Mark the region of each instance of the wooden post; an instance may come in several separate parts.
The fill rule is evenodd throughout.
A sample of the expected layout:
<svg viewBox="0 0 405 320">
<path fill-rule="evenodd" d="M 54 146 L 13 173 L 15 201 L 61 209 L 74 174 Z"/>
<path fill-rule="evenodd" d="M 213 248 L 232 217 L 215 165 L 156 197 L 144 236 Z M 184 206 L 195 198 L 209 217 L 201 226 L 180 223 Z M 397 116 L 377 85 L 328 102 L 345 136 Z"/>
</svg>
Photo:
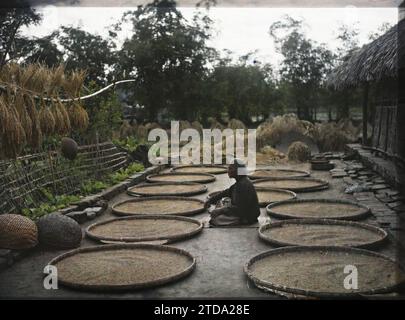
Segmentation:
<svg viewBox="0 0 405 320">
<path fill-rule="evenodd" d="M 366 146 L 368 145 L 367 136 L 368 138 L 368 132 L 367 128 L 368 124 L 368 108 L 369 84 L 367 83 L 365 83 L 363 90 L 362 112 L 363 129 L 362 132 L 362 144 Z"/>
</svg>

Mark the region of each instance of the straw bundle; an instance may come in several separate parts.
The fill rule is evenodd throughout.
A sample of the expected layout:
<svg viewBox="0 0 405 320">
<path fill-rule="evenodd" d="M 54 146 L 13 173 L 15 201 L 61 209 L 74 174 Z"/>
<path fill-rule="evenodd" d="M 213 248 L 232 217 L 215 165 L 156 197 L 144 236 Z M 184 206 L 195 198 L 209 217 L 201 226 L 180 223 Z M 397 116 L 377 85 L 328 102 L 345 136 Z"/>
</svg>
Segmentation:
<svg viewBox="0 0 405 320">
<path fill-rule="evenodd" d="M 17 94 L 15 101 L 15 106 L 17 110 L 19 119 L 23 129 L 24 129 L 25 134 L 26 138 L 27 141 L 31 141 L 32 137 L 33 125 L 32 121 L 27 111 L 26 102 L 25 104 L 24 96 L 20 93 L 21 94 Z"/>
<path fill-rule="evenodd" d="M 247 128 L 243 122 L 239 120 L 235 119 L 231 119 L 228 124 L 228 128 L 233 129 L 231 130 L 241 129 L 246 130 Z"/>
<path fill-rule="evenodd" d="M 273 159 L 281 159 L 285 158 L 285 154 L 270 146 L 265 146 L 259 151 L 262 153 Z"/>
<path fill-rule="evenodd" d="M 80 92 L 84 82 L 84 80 L 86 76 L 86 72 L 82 70 L 78 70 L 71 72 L 70 76 L 66 76 L 61 80 L 61 84 L 64 90 L 67 94 L 73 98 L 76 97 L 80 96 Z"/>
<path fill-rule="evenodd" d="M 148 130 L 145 126 L 141 124 L 141 125 L 138 126 L 137 131 L 136 133 L 138 138 L 141 140 L 147 139 L 148 135 Z"/>
<path fill-rule="evenodd" d="M 44 135 L 50 135 L 54 133 L 55 129 L 55 119 L 53 114 L 48 106 L 47 107 L 43 101 L 39 114 L 39 115 L 41 130 Z"/>
<path fill-rule="evenodd" d="M 86 130 L 89 124 L 89 119 L 87 111 L 78 103 L 76 101 L 71 107 L 69 112 L 70 122 L 72 128 L 82 131 Z"/>
<path fill-rule="evenodd" d="M 339 129 L 335 123 L 322 123 L 316 125 L 316 132 L 315 139 L 319 147 L 322 152 L 329 151 L 336 151 L 343 150 L 346 144 L 349 143 L 349 140 L 345 134 Z"/>
<path fill-rule="evenodd" d="M 219 122 L 214 118 L 213 117 L 209 117 L 207 120 L 210 125 L 210 129 L 218 129 L 223 130 L 225 127 Z"/>
<path fill-rule="evenodd" d="M 180 120 L 179 123 L 179 128 L 180 132 L 183 130 L 191 128 L 192 126 L 190 122 L 186 120 Z"/>
<path fill-rule="evenodd" d="M 154 129 L 161 128 L 161 126 L 157 123 L 155 122 L 151 122 L 153 123 L 147 123 L 145 126 L 145 127 L 148 132 Z"/>
<path fill-rule="evenodd" d="M 35 103 L 34 99 L 32 97 L 26 96 L 27 107 L 27 111 L 30 118 L 32 122 L 32 133 L 30 139 L 27 139 L 29 144 L 34 150 L 38 150 L 42 143 L 43 139 L 43 135 L 41 130 L 41 126 L 39 114 L 37 109 Z"/>
<path fill-rule="evenodd" d="M 49 76 L 48 72 L 46 68 L 40 65 L 35 65 L 34 68 L 35 70 L 33 71 L 34 73 L 29 82 L 27 83 L 25 88 L 29 90 L 33 91 L 39 94 L 41 94 L 45 93 L 46 84 L 49 80 Z"/>
<path fill-rule="evenodd" d="M 7 116 L 8 122 L 4 123 L 4 129 L 3 127 L 4 133 L 2 138 L 3 144 L 3 149 L 4 154 L 8 157 L 14 157 L 20 153 L 23 148 L 26 141 L 25 131 L 24 130 L 19 119 L 18 113 L 14 107 L 8 109 Z"/>
<path fill-rule="evenodd" d="M 191 128 L 195 129 L 196 130 L 197 130 L 201 135 L 203 131 L 203 127 L 199 121 L 193 121 L 191 124 Z"/>
<path fill-rule="evenodd" d="M 42 144 L 43 137 L 55 134 L 66 135 L 71 131 L 71 127 L 80 130 L 86 130 L 90 118 L 84 108 L 78 103 L 73 104 L 70 109 L 70 116 L 60 100 L 56 100 L 61 95 L 75 98 L 79 96 L 85 77 L 85 71 L 76 71 L 66 74 L 63 64 L 52 69 L 38 64 L 32 64 L 23 66 L 13 63 L 9 63 L 3 67 L 0 77 L 0 81 L 6 85 L 5 93 L 1 96 L 0 107 L 0 134 L 1 148 L 9 157 L 13 157 L 22 151 L 26 144 L 34 150 L 38 150 Z M 50 97 L 55 100 L 49 103 L 39 97 Z"/>
<path fill-rule="evenodd" d="M 61 121 L 59 127 L 59 134 L 64 135 L 68 134 L 71 130 L 71 125 L 69 115 L 67 111 L 65 106 L 59 101 L 58 102 L 56 105 L 56 109 L 59 111 L 61 117 Z"/>
<path fill-rule="evenodd" d="M 279 143 L 282 139 L 282 137 L 289 133 L 297 133 L 304 136 L 308 137 L 313 138 L 316 133 L 316 129 L 314 125 L 310 122 L 298 119 L 298 117 L 294 114 L 287 114 L 282 116 L 278 116 L 261 124 L 257 129 L 257 137 L 258 145 L 261 146 L 269 145 L 273 146 Z"/>
<path fill-rule="evenodd" d="M 289 160 L 294 161 L 304 162 L 310 160 L 311 158 L 311 149 L 304 143 L 300 141 L 296 141 L 289 146 L 287 155 Z"/>
<path fill-rule="evenodd" d="M 133 128 L 129 123 L 128 121 L 124 120 L 121 126 L 120 127 L 119 132 L 120 130 L 120 138 L 123 139 L 124 139 L 132 135 L 133 133 Z"/>
</svg>

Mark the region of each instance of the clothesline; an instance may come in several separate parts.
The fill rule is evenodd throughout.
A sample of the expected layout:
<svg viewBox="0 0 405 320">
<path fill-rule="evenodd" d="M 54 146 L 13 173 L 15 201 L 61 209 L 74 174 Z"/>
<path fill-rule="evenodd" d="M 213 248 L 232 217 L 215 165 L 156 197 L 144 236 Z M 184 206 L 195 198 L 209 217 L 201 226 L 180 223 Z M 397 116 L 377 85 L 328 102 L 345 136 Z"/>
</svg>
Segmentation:
<svg viewBox="0 0 405 320">
<path fill-rule="evenodd" d="M 59 99 L 47 97 L 42 97 L 35 95 L 32 96 L 37 99 L 42 99 L 46 101 L 51 101 L 58 102 L 56 101 L 67 102 L 71 102 L 88 99 L 98 95 L 103 92 L 117 85 L 124 83 L 134 82 L 137 80 L 132 79 L 129 79 L 125 80 L 121 80 L 108 85 L 105 87 L 91 94 L 84 96 L 75 98 Z M 1 90 L 6 90 L 7 85 L 0 85 Z M 32 93 L 32 91 L 26 89 L 20 88 L 19 87 L 20 90 L 29 91 Z"/>
</svg>

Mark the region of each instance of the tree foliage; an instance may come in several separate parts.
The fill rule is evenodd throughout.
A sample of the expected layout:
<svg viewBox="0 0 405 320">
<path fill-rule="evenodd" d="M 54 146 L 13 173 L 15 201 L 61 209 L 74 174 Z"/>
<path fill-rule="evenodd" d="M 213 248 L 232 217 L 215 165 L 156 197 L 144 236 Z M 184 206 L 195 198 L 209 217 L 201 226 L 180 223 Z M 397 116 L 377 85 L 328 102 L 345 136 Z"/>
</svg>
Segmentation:
<svg viewBox="0 0 405 320">
<path fill-rule="evenodd" d="M 125 41 L 119 55 L 121 73 L 131 77 L 137 79 L 131 97 L 133 105 L 136 102 L 145 106 L 150 120 L 156 119 L 159 110 L 165 108 L 177 119 L 193 119 L 198 112 L 199 106 L 204 97 L 200 89 L 201 80 L 205 79 L 207 74 L 207 64 L 213 56 L 213 50 L 207 46 L 206 42 L 210 35 L 210 28 L 211 22 L 208 17 L 197 13 L 191 21 L 187 21 L 176 7 L 175 1 L 170 0 L 155 1 L 151 4 L 139 8 L 135 11 L 126 13 L 125 18 L 130 20 L 133 25 L 133 35 Z"/>
<path fill-rule="evenodd" d="M 327 75 L 332 69 L 335 56 L 326 46 L 319 44 L 312 40 L 307 38 L 303 30 L 303 21 L 287 16 L 283 20 L 273 23 L 270 27 L 269 33 L 274 40 L 278 51 L 284 57 L 280 70 L 281 81 L 284 88 L 287 92 L 286 98 L 292 106 L 296 108 L 299 117 L 306 120 L 312 120 L 313 116 L 314 108 L 319 107 L 319 89 L 322 85 Z"/>
<path fill-rule="evenodd" d="M 9 61 L 16 59 L 20 57 L 20 52 L 15 49 L 15 43 L 22 37 L 21 33 L 21 29 L 23 26 L 27 26 L 31 24 L 38 24 L 42 17 L 36 12 L 36 10 L 30 7 L 28 1 L 24 0 L 16 0 L 10 5 L 5 5 L 9 3 L 7 2 L 1 5 L 0 10 L 0 68 Z"/>
</svg>

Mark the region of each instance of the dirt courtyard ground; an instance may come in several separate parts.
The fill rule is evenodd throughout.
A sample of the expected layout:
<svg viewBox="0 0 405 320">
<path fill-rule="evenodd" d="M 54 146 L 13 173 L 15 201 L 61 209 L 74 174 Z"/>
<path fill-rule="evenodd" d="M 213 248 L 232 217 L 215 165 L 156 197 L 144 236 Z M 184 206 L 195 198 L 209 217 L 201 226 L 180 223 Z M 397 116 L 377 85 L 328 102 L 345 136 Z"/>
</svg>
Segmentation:
<svg viewBox="0 0 405 320">
<path fill-rule="evenodd" d="M 39 248 L 35 250 L 28 256 L 0 274 L 0 298 L 44 298 L 48 299 L 59 298 L 106 298 L 129 299 L 208 298 L 240 298 L 279 299 L 279 296 L 259 290 L 248 280 L 243 271 L 244 264 L 252 257 L 261 252 L 271 249 L 271 246 L 261 241 L 258 236 L 259 223 L 253 226 L 233 228 L 204 228 L 203 232 L 196 237 L 170 245 L 187 250 L 197 258 L 197 265 L 195 271 L 188 277 L 178 282 L 152 289 L 119 293 L 95 293 L 71 290 L 60 286 L 58 290 L 46 290 L 43 286 L 43 269 L 50 260 L 65 251 L 45 251 Z M 330 188 L 322 191 L 298 194 L 298 198 L 325 198 L 354 200 L 353 196 L 344 193 L 345 185 L 342 179 L 332 179 L 329 172 L 314 171 L 310 174 L 314 177 L 329 180 Z M 215 182 L 207 184 L 208 192 L 195 197 L 201 199 L 205 199 L 209 192 L 217 191 L 229 186 L 232 182 L 225 174 L 220 174 Z M 397 249 L 392 241 L 377 251 L 395 258 Z M 83 229 L 96 221 L 100 221 L 111 218 L 113 214 L 109 211 L 96 219 L 82 225 Z M 112 200 L 110 206 L 115 203 L 130 198 L 127 194 L 123 193 Z M 373 215 L 362 222 L 378 226 L 377 220 Z M 84 238 L 81 246 L 92 246 L 98 244 L 94 241 Z M 297 165 L 289 165 L 289 167 L 309 170 L 309 164 Z M 193 217 L 206 221 L 209 216 L 206 212 Z M 261 221 L 268 219 L 263 207 Z M 337 167 L 341 167 L 344 163 L 339 160 L 335 160 Z"/>
</svg>

